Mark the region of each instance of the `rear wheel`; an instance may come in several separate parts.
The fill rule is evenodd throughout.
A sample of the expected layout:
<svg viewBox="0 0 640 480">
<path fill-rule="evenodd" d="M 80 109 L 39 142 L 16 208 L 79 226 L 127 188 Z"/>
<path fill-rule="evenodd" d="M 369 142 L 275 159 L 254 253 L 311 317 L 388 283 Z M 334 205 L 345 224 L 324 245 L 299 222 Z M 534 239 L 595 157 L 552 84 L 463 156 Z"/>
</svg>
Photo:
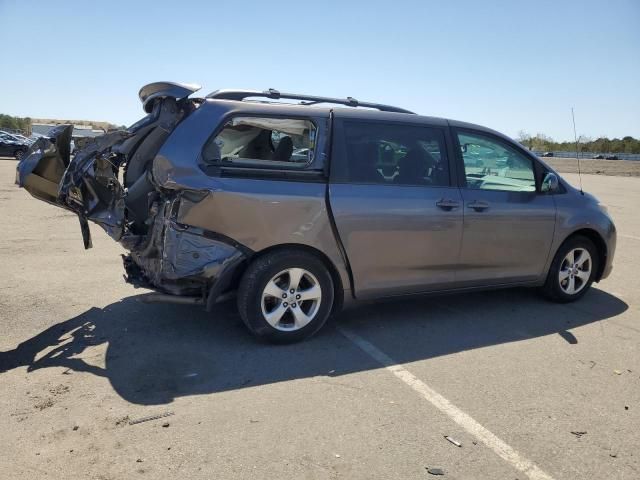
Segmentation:
<svg viewBox="0 0 640 480">
<path fill-rule="evenodd" d="M 20 161 L 23 157 L 24 155 L 24 151 L 22 150 L 18 150 L 14 152 L 14 156 L 16 160 Z"/>
<path fill-rule="evenodd" d="M 577 236 L 567 240 L 558 250 L 550 268 L 546 282 L 543 288 L 543 293 L 551 300 L 562 303 L 572 302 L 582 297 L 590 287 L 594 280 L 599 264 L 599 255 L 593 243 L 587 237 Z"/>
<path fill-rule="evenodd" d="M 281 250 L 266 254 L 252 263 L 245 272 L 239 286 L 237 299 L 240 316 L 251 332 L 258 336 L 277 343 L 289 343 L 301 340 L 314 334 L 324 325 L 331 311 L 334 295 L 332 277 L 322 261 L 313 255 L 305 252 Z"/>
</svg>

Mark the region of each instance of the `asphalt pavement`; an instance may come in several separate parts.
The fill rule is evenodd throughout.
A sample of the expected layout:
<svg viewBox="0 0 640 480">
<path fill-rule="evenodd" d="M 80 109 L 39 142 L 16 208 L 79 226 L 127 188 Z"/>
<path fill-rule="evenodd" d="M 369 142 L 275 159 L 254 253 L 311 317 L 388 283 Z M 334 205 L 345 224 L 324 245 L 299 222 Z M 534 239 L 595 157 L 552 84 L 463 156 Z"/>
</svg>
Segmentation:
<svg viewBox="0 0 640 480">
<path fill-rule="evenodd" d="M 291 346 L 264 345 L 247 333 L 230 302 L 210 314 L 192 306 L 141 303 L 144 292 L 123 283 L 120 255 L 124 250 L 92 224 L 94 249 L 84 251 L 77 217 L 34 199 L 14 185 L 15 161 L 1 160 L 0 165 L 0 392 L 0 478 L 22 479 L 241 478 L 280 479 L 434 479 L 427 469 L 439 467 L 452 479 L 640 479 L 640 342 L 638 271 L 640 267 L 640 178 L 583 176 L 584 187 L 606 203 L 618 226 L 618 247 L 613 273 L 576 304 L 558 305 L 547 302 L 534 291 L 522 289 L 410 299 L 368 305 L 345 312 L 311 340 Z"/>
</svg>

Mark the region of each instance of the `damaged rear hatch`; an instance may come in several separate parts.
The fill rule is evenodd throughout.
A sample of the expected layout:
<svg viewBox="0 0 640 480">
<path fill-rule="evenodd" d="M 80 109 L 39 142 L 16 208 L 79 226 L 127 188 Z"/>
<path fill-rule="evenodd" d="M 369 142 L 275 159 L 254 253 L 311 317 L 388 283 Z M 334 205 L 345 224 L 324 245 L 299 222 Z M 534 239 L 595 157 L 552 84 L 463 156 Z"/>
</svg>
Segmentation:
<svg viewBox="0 0 640 480">
<path fill-rule="evenodd" d="M 200 87 L 159 81 L 143 87 L 138 94 L 147 115 L 128 129 L 109 132 L 86 143 L 72 157 L 70 149 L 72 125 L 62 125 L 52 130 L 48 138 L 41 138 L 33 145 L 18 167 L 17 182 L 35 197 L 73 212 L 78 216 L 85 248 L 91 248 L 90 221 L 99 225 L 129 252 L 123 259 L 127 281 L 133 285 L 154 289 L 173 296 L 191 297 L 193 303 L 205 303 L 209 309 L 218 301 L 231 280 L 234 269 L 249 253 L 246 248 L 233 242 L 220 240 L 217 235 L 197 227 L 180 224 L 176 218 L 182 202 L 196 201 L 207 193 L 189 188 L 165 189 L 156 183 L 151 172 L 154 160 L 176 127 L 202 104 L 203 99 L 188 97 Z"/>
<path fill-rule="evenodd" d="M 18 167 L 17 182 L 34 197 L 73 212 L 78 216 L 85 248 L 92 247 L 88 221 L 99 225 L 130 253 L 123 258 L 127 281 L 135 286 L 151 288 L 173 295 L 190 296 L 197 302 L 206 303 L 209 308 L 217 301 L 222 289 L 228 284 L 233 267 L 242 261 L 246 253 L 240 246 L 220 241 L 209 232 L 177 222 L 176 217 L 181 201 L 202 194 L 193 190 L 164 190 L 155 183 L 151 173 L 153 161 L 174 128 L 201 104 L 202 100 L 187 98 L 200 87 L 182 84 L 160 82 L 144 86 L 138 94 L 148 115 L 126 130 L 113 131 L 91 140 L 72 157 L 70 149 L 72 125 L 62 125 L 52 130 L 48 138 L 38 139 Z"/>
<path fill-rule="evenodd" d="M 42 137 L 34 143 L 18 166 L 17 182 L 34 197 L 74 212 L 78 215 L 85 248 L 91 248 L 88 220 L 98 224 L 113 238 L 129 248 L 141 239 L 148 231 L 150 204 L 155 190 L 148 172 L 149 165 L 166 139 L 178 123 L 197 107 L 197 100 L 191 100 L 187 97 L 198 90 L 199 86 L 166 82 L 158 82 L 144 86 L 138 94 L 148 115 L 126 130 L 116 130 L 91 140 L 72 157 L 70 147 L 73 125 L 62 125 L 54 128 L 47 137 Z"/>
</svg>

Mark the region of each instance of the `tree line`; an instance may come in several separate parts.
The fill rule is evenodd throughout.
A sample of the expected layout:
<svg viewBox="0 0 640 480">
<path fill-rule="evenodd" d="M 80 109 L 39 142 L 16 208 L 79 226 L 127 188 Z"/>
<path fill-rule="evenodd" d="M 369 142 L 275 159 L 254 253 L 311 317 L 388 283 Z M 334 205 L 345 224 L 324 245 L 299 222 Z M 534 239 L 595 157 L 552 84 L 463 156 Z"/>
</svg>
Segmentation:
<svg viewBox="0 0 640 480">
<path fill-rule="evenodd" d="M 600 137 L 596 139 L 581 135 L 578 141 L 580 152 L 625 153 L 640 154 L 640 140 L 630 136 L 610 139 L 606 137 Z M 557 142 L 547 135 L 540 133 L 532 136 L 525 131 L 518 132 L 517 140 L 522 144 L 531 150 L 540 151 L 560 151 L 575 152 L 576 148 L 575 142 L 569 141 L 561 142 Z M 23 118 L 10 116 L 5 114 L 0 114 L 0 130 L 19 130 L 25 133 L 31 132 L 31 118 L 27 117 Z M 114 125 L 107 124 L 110 128 L 114 128 Z"/>
<path fill-rule="evenodd" d="M 606 137 L 600 137 L 595 139 L 582 135 L 578 139 L 578 151 L 583 152 L 614 153 L 625 153 L 640 154 L 640 140 L 630 136 L 610 139 Z M 576 145 L 575 141 L 556 142 L 550 137 L 544 134 L 540 133 L 533 136 L 524 131 L 519 131 L 517 139 L 521 144 L 534 151 L 559 151 L 576 152 Z"/>
<path fill-rule="evenodd" d="M 24 118 L 16 117 L 4 114 L 0 114 L 0 130 L 18 130 L 24 132 L 31 132 L 31 119 L 28 117 Z"/>
</svg>

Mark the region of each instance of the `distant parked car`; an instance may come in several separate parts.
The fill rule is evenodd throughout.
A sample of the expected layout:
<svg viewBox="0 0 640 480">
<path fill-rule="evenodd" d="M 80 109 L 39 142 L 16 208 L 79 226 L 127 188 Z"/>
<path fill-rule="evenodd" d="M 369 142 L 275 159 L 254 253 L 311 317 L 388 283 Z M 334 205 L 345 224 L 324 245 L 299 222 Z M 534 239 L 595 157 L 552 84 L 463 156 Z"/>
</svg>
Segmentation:
<svg viewBox="0 0 640 480">
<path fill-rule="evenodd" d="M 607 155 L 605 158 L 605 159 L 610 160 L 618 160 L 618 156 L 614 155 Z"/>
<path fill-rule="evenodd" d="M 32 133 L 32 134 L 29 138 L 32 144 L 40 138 L 46 138 L 46 135 L 41 134 L 37 133 Z"/>
<path fill-rule="evenodd" d="M 28 137 L 26 137 L 22 135 L 16 134 L 14 134 L 12 135 L 25 143 L 26 143 L 29 145 L 34 142 Z"/>
<path fill-rule="evenodd" d="M 591 157 L 594 159 L 598 159 L 600 160 L 605 158 L 604 155 L 600 154 L 598 154 Z"/>
<path fill-rule="evenodd" d="M 18 160 L 21 160 L 24 154 L 28 149 L 28 144 L 22 142 L 15 138 L 11 135 L 0 131 L 0 156 L 7 156 L 14 157 Z"/>
<path fill-rule="evenodd" d="M 28 138 L 22 135 L 14 133 L 12 133 L 0 130 L 0 134 L 1 133 L 20 143 L 25 143 L 29 145 L 29 144 L 33 142 Z"/>
<path fill-rule="evenodd" d="M 19 143 L 29 143 L 29 139 L 19 134 L 9 132 L 2 130 L 0 130 L 0 134 L 5 135 L 3 136 L 8 137 L 12 140 Z"/>
<path fill-rule="evenodd" d="M 543 157 L 554 157 L 554 156 L 553 152 L 545 152 L 543 155 Z"/>
</svg>

